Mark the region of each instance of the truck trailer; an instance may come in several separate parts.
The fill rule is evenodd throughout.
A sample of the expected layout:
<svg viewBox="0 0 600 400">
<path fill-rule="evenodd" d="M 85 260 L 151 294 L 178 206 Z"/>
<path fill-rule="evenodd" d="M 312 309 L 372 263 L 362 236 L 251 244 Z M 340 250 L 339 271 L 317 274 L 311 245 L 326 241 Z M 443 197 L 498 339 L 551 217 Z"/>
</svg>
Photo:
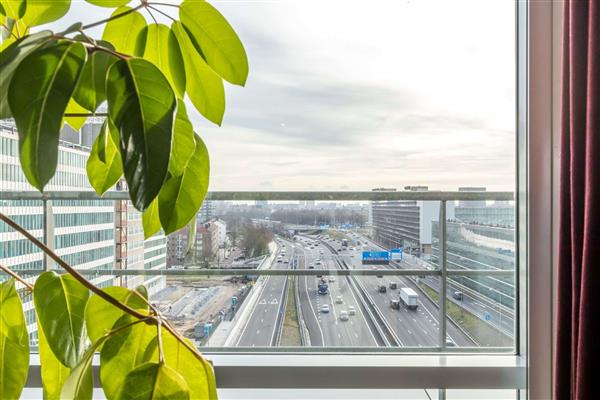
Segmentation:
<svg viewBox="0 0 600 400">
<path fill-rule="evenodd" d="M 400 298 L 404 303 L 408 309 L 416 309 L 418 306 L 418 295 L 413 289 L 405 287 L 400 289 Z"/>
</svg>

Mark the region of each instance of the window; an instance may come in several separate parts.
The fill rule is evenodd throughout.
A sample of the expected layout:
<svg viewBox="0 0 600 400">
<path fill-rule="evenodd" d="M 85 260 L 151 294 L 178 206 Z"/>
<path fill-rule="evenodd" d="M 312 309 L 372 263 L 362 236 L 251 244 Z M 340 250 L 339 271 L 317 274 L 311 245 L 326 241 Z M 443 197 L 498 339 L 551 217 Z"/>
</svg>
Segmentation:
<svg viewBox="0 0 600 400">
<path fill-rule="evenodd" d="M 223 129 L 199 124 L 214 160 L 211 196 L 200 211 L 193 251 L 183 254 L 190 237 L 185 231 L 144 241 L 140 215 L 129 205 L 122 223 L 98 200 L 64 197 L 53 206 L 93 208 L 93 213 L 55 214 L 55 229 L 114 222 L 115 230 L 57 235 L 56 241 L 62 244 L 114 240 L 114 245 L 64 255 L 72 264 L 88 264 L 82 272 L 105 284 L 148 285 L 152 300 L 168 311 L 186 335 L 210 354 L 226 384 L 259 387 L 232 372 L 242 365 L 266 365 L 274 374 L 296 368 L 297 388 L 310 375 L 302 365 L 323 362 L 323 377 L 340 371 L 324 353 L 342 354 L 355 369 L 350 373 L 367 387 L 374 374 L 363 367 L 377 365 L 388 353 L 401 354 L 387 373 L 407 372 L 421 361 L 437 370 L 429 377 L 443 387 L 453 387 L 441 376 L 457 372 L 441 368 L 438 353 L 469 353 L 468 368 L 483 377 L 482 366 L 493 364 L 498 377 L 505 366 L 511 370 L 510 386 L 494 389 L 523 389 L 524 319 L 523 264 L 522 207 L 515 182 L 525 167 L 514 143 L 524 139 L 514 129 L 526 116 L 517 103 L 516 71 L 515 4 L 502 1 L 482 3 L 462 1 L 449 3 L 383 2 L 368 6 L 356 3 L 301 4 L 296 2 L 218 4 L 247 40 L 255 74 L 246 89 L 228 91 L 229 107 Z M 84 162 L 67 152 L 60 162 L 76 164 L 83 171 L 57 176 L 56 186 L 85 187 Z M 14 213 L 33 227 L 40 226 L 40 210 L 23 212 L 8 203 Z M 12 148 L 16 138 L 3 132 L 2 151 Z M 464 376 L 456 381 L 468 388 L 478 384 Z M 23 260 L 21 265 L 39 269 L 41 261 Z M 115 256 L 115 270 L 103 260 Z M 259 384 L 266 384 L 257 374 L 249 373 Z"/>
</svg>

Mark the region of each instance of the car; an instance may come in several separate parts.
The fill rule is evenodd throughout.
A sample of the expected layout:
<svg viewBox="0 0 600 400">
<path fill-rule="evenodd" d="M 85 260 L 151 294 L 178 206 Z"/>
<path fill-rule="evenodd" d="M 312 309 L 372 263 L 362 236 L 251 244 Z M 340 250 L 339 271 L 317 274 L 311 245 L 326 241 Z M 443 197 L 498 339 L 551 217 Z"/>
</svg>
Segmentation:
<svg viewBox="0 0 600 400">
<path fill-rule="evenodd" d="M 395 282 L 390 282 L 389 287 L 389 288 L 393 290 L 396 289 L 397 289 L 397 283 Z"/>
<path fill-rule="evenodd" d="M 343 302 L 343 297 L 340 295 L 339 294 L 336 298 L 336 303 L 338 304 L 342 304 Z"/>
<path fill-rule="evenodd" d="M 464 297 L 463 293 L 460 291 L 455 291 L 452 295 L 452 296 L 455 300 L 462 301 Z"/>
<path fill-rule="evenodd" d="M 285 259 L 284 264 L 289 264 L 289 262 L 290 261 L 286 260 Z"/>
<path fill-rule="evenodd" d="M 385 285 L 380 285 L 378 288 L 378 292 L 381 293 L 386 293 L 387 290 Z"/>
<path fill-rule="evenodd" d="M 396 299 L 392 299 L 390 302 L 390 307 L 393 309 L 400 309 L 400 300 Z"/>
<path fill-rule="evenodd" d="M 329 313 L 330 309 L 329 310 L 329 305 L 327 304 L 323 304 L 325 305 L 322 305 L 320 310 L 322 314 L 323 313 Z"/>
<path fill-rule="evenodd" d="M 313 265 L 309 265 L 309 269 L 314 269 L 314 266 Z"/>
<path fill-rule="evenodd" d="M 350 318 L 349 317 L 348 311 L 344 310 L 341 310 L 339 316 L 340 321 L 346 321 Z"/>
<path fill-rule="evenodd" d="M 447 338 L 446 341 L 446 347 L 455 347 L 456 345 L 456 344 L 451 338 Z"/>
<path fill-rule="evenodd" d="M 356 310 L 354 306 L 350 306 L 349 305 L 348 310 L 349 315 L 354 315 L 356 314 Z"/>
<path fill-rule="evenodd" d="M 330 276 L 328 279 L 329 282 L 335 282 L 335 278 L 334 276 Z"/>
</svg>

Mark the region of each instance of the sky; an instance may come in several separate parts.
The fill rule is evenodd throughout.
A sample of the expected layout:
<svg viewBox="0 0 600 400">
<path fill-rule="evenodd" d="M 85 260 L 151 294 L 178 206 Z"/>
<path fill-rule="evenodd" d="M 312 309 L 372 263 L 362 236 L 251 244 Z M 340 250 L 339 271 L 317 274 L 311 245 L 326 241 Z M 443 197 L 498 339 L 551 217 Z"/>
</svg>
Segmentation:
<svg viewBox="0 0 600 400">
<path fill-rule="evenodd" d="M 270 1 L 211 1 L 230 22 L 244 43 L 249 58 L 250 72 L 245 88 L 226 84 L 227 107 L 222 127 L 207 122 L 188 102 L 188 111 L 196 130 L 207 144 L 211 159 L 211 190 L 369 190 L 376 187 L 402 188 L 407 185 L 426 185 L 435 190 L 455 190 L 460 186 L 484 186 L 491 190 L 513 190 L 515 177 L 515 6 L 512 0 L 461 1 L 405 0 L 386 1 L 276 0 Z M 109 15 L 110 11 L 76 0 L 64 22 L 50 24 L 50 29 L 60 29 L 77 20 L 91 22 Z"/>
</svg>

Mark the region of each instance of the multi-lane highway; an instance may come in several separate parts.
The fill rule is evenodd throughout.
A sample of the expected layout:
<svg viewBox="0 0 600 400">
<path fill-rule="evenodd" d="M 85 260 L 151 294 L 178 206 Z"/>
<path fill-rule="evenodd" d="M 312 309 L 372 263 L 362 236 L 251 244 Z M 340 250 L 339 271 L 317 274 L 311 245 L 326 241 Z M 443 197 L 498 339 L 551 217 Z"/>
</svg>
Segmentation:
<svg viewBox="0 0 600 400">
<path fill-rule="evenodd" d="M 335 275 L 338 269 L 359 269 L 368 267 L 362 265 L 358 249 L 336 252 L 337 244 L 330 240 L 320 240 L 313 236 L 304 236 L 293 242 L 280 240 L 279 252 L 286 252 L 283 260 L 289 260 L 289 265 L 275 259 L 270 268 L 288 268 L 292 265 L 299 269 L 330 269 L 328 276 L 322 277 L 328 285 L 328 294 L 318 294 L 318 286 L 321 276 L 299 276 L 295 278 L 300 310 L 310 346 L 317 347 L 374 347 L 379 346 L 434 347 L 439 345 L 439 325 L 437 308 L 411 280 L 399 277 L 353 276 Z M 257 283 L 258 299 L 237 340 L 237 346 L 277 346 L 282 319 L 285 312 L 283 304 L 287 286 L 285 277 L 270 276 Z M 411 311 L 402 306 L 399 310 L 390 308 L 390 299 L 399 297 L 400 287 L 410 287 L 419 293 L 418 308 Z M 473 342 L 449 321 L 447 327 L 448 343 L 463 346 L 474 346 Z M 385 293 L 380 293 L 378 289 L 381 284 L 388 288 Z M 391 280 L 397 283 L 398 289 L 390 289 Z M 347 313 L 349 318 L 340 318 Z"/>
<path fill-rule="evenodd" d="M 282 276 L 264 276 L 259 278 L 256 284 L 260 291 L 258 299 L 250 315 L 244 322 L 244 326 L 237 342 L 237 346 L 260 347 L 265 347 L 276 346 L 278 343 L 282 319 L 285 313 L 284 306 L 284 297 L 287 287 L 286 282 L 288 277 Z M 279 269 L 288 269 L 293 261 L 294 257 L 294 248 L 290 246 L 283 247 L 279 246 L 277 252 L 277 256 L 273 258 L 273 263 L 268 267 Z"/>
</svg>

